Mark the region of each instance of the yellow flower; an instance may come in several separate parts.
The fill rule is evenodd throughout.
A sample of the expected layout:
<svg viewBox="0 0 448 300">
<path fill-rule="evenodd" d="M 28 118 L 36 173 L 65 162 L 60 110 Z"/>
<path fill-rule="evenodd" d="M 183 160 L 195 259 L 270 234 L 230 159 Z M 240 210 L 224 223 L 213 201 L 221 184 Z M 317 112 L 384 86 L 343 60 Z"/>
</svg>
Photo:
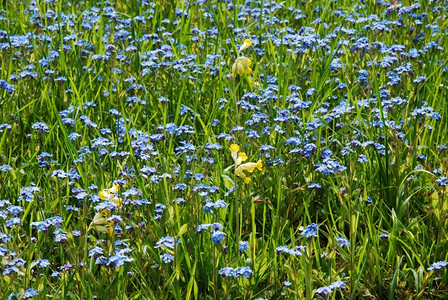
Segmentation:
<svg viewBox="0 0 448 300">
<path fill-rule="evenodd" d="M 119 190 L 119 185 L 115 184 L 109 189 L 105 189 L 100 192 L 99 197 L 102 200 L 110 200 L 115 197 L 115 195 Z"/>
<path fill-rule="evenodd" d="M 106 212 L 103 210 L 95 214 L 95 216 L 90 225 L 90 227 L 95 229 L 101 232 L 105 232 L 110 236 L 114 235 L 115 224 L 113 220 L 107 220 L 105 216 L 106 216 L 108 211 L 106 209 Z"/>
<path fill-rule="evenodd" d="M 247 155 L 243 152 L 238 153 L 238 152 L 240 149 L 239 145 L 233 144 L 230 146 L 231 154 L 235 164 L 235 167 L 239 166 L 243 161 L 247 160 Z"/>
<path fill-rule="evenodd" d="M 107 189 L 103 190 L 102 190 L 99 195 L 99 196 L 101 200 L 105 200 L 109 198 L 110 196 L 109 190 Z"/>
<path fill-rule="evenodd" d="M 249 39 L 245 39 L 243 45 L 241 45 L 239 50 L 240 52 L 251 46 L 251 40 Z"/>
<path fill-rule="evenodd" d="M 239 145 L 235 144 L 231 144 L 230 149 L 230 151 L 234 152 L 238 152 L 240 149 Z"/>
<path fill-rule="evenodd" d="M 121 207 L 122 202 L 122 198 L 115 197 L 110 200 L 110 201 L 114 203 L 119 207 Z"/>
<path fill-rule="evenodd" d="M 233 144 L 230 146 L 231 154 L 235 164 L 235 175 L 242 178 L 247 185 L 251 182 L 251 178 L 245 175 L 247 174 L 244 171 L 251 173 L 257 168 L 259 170 L 263 169 L 262 168 L 262 162 L 263 161 L 259 160 L 255 163 L 256 162 L 251 162 L 242 164 L 242 162 L 247 160 L 248 156 L 243 152 L 237 152 L 241 149 L 240 148 L 237 144 Z"/>
<path fill-rule="evenodd" d="M 255 167 L 260 171 L 261 171 L 263 166 L 262 161 L 263 160 L 258 160 Z"/>
<path fill-rule="evenodd" d="M 116 193 L 119 191 L 120 187 L 118 184 L 114 184 L 110 190 L 110 192 L 115 194 Z"/>
<path fill-rule="evenodd" d="M 262 161 L 260 160 L 258 160 L 257 163 L 250 162 L 248 163 L 243 164 L 238 167 L 236 172 L 239 173 L 240 173 L 243 171 L 247 171 L 250 173 L 252 173 L 255 169 L 256 168 L 259 170 L 263 169 L 262 168 Z"/>
<path fill-rule="evenodd" d="M 232 67 L 232 72 L 231 76 L 234 78 L 238 74 L 239 76 L 243 76 L 245 74 L 250 74 L 252 71 L 251 67 L 250 69 L 251 62 L 249 58 L 243 56 L 239 56 L 235 61 Z"/>
<path fill-rule="evenodd" d="M 112 221 L 106 221 L 106 233 L 111 237 L 113 236 L 114 232 L 114 227 L 115 229 L 114 222 L 115 221 L 110 220 Z"/>
<path fill-rule="evenodd" d="M 240 149 L 240 147 L 236 144 L 232 144 L 230 147 L 231 152 L 231 156 L 233 159 L 236 165 L 237 164 L 239 163 L 237 163 L 238 159 L 238 152 Z"/>
<path fill-rule="evenodd" d="M 104 216 L 103 212 L 98 212 L 94 217 L 93 221 L 92 222 L 91 226 L 95 226 L 102 225 L 106 224 L 106 220 Z"/>
<path fill-rule="evenodd" d="M 239 154 L 238 152 L 238 157 L 241 158 L 241 161 L 246 161 L 248 157 L 247 156 L 244 152 L 240 152 Z"/>
<path fill-rule="evenodd" d="M 236 169 L 235 172 L 236 176 L 243 178 L 245 183 L 247 184 L 251 181 L 249 177 L 248 178 L 244 172 L 245 171 L 252 173 L 256 168 L 259 170 L 263 169 L 262 168 L 262 161 L 260 160 L 259 159 L 256 163 L 252 162 L 247 163 L 239 165 Z"/>
</svg>

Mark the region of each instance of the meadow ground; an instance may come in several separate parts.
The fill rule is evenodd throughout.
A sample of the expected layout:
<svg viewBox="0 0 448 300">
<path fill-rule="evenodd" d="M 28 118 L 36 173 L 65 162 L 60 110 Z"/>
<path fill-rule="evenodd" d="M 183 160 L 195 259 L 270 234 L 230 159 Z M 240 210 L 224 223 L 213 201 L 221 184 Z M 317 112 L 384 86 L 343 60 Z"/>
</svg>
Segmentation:
<svg viewBox="0 0 448 300">
<path fill-rule="evenodd" d="M 283 1 L 255 0 L 95 0 L 0 0 L 0 217 L 0 299 L 429 299 L 448 298 L 448 178 L 448 3 L 444 1 L 376 0 Z"/>
</svg>

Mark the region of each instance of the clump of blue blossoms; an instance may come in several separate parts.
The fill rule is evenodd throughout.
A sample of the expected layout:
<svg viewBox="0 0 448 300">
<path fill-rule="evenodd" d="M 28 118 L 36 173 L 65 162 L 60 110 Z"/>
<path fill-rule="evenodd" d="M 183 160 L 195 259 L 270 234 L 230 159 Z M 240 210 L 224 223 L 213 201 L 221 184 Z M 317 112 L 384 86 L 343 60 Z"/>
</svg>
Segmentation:
<svg viewBox="0 0 448 300">
<path fill-rule="evenodd" d="M 302 232 L 301 235 L 306 237 L 309 238 L 313 237 L 317 237 L 318 225 L 314 223 L 311 223 L 313 224 L 307 226 Z"/>
<path fill-rule="evenodd" d="M 239 249 L 240 251 L 244 251 L 249 250 L 249 246 L 248 242 L 244 241 L 239 241 Z"/>
<path fill-rule="evenodd" d="M 241 276 L 245 278 L 250 278 L 253 272 L 251 268 L 249 267 L 239 267 L 235 269 L 229 267 L 225 267 L 225 268 L 220 269 L 218 273 L 222 276 L 225 277 L 232 277 L 237 278 Z"/>
<path fill-rule="evenodd" d="M 317 294 L 322 297 L 325 298 L 336 289 L 339 288 L 339 289 L 344 290 L 346 289 L 346 285 L 344 282 L 340 281 L 335 281 L 337 282 L 334 282 L 330 285 L 329 286 L 321 287 L 316 290 L 316 294 Z"/>
<path fill-rule="evenodd" d="M 217 244 L 223 241 L 226 235 L 224 232 L 219 231 L 215 231 L 211 233 L 211 238 L 214 243 Z"/>
<path fill-rule="evenodd" d="M 344 247 L 348 247 L 350 246 L 350 242 L 346 239 L 343 237 L 337 237 L 336 239 L 338 243 L 339 246 Z"/>
<path fill-rule="evenodd" d="M 446 261 L 440 261 L 436 262 L 432 264 L 431 265 L 431 266 L 426 269 L 429 271 L 434 271 L 432 270 L 439 271 L 443 268 L 447 267 L 448 266 L 448 262 Z"/>
</svg>

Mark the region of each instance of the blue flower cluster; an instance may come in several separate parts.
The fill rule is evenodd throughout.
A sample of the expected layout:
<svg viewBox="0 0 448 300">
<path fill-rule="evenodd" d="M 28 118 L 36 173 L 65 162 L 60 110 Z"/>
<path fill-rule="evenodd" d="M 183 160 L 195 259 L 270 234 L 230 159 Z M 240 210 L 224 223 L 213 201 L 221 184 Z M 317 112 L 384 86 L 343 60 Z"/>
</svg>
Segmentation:
<svg viewBox="0 0 448 300">
<path fill-rule="evenodd" d="M 245 278 L 250 278 L 253 272 L 250 267 L 239 267 L 235 269 L 229 267 L 225 267 L 225 268 L 220 269 L 218 273 L 222 276 L 225 277 L 232 277 L 237 278 L 241 276 Z"/>
<path fill-rule="evenodd" d="M 306 237 L 309 238 L 313 237 L 317 237 L 318 225 L 314 223 L 311 223 L 313 224 L 307 226 L 302 232 L 301 235 Z"/>
<path fill-rule="evenodd" d="M 448 266 L 448 262 L 446 261 L 440 261 L 436 262 L 432 264 L 431 265 L 431 266 L 426 269 L 429 271 L 433 271 L 431 270 L 439 271 L 443 268 Z"/>
<path fill-rule="evenodd" d="M 325 298 L 336 289 L 338 288 L 342 290 L 344 290 L 346 289 L 346 285 L 344 282 L 340 281 L 335 281 L 337 282 L 334 282 L 330 285 L 329 286 L 321 287 L 316 290 L 316 294 L 317 294 Z"/>
</svg>

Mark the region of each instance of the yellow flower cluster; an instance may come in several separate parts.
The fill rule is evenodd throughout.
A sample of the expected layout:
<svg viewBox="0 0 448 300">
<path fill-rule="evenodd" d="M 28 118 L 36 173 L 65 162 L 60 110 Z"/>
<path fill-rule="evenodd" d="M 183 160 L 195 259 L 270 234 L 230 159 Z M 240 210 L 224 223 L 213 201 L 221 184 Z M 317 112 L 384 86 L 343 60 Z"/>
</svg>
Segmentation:
<svg viewBox="0 0 448 300">
<path fill-rule="evenodd" d="M 101 232 L 106 232 L 109 236 L 113 236 L 115 228 L 115 224 L 113 220 L 109 220 L 105 217 L 110 213 L 107 209 L 103 209 L 95 215 L 93 220 L 90 226 Z"/>
<path fill-rule="evenodd" d="M 245 74 L 247 75 L 251 73 L 253 71 L 250 67 L 252 63 L 250 59 L 244 56 L 238 56 L 234 63 L 232 67 L 232 71 L 231 75 L 234 79 L 237 75 L 242 76 Z M 249 47 L 250 47 L 251 43 L 251 39 L 246 39 L 239 49 L 240 52 L 244 50 Z"/>
<path fill-rule="evenodd" d="M 239 50 L 240 52 L 251 46 L 251 40 L 249 39 L 245 39 L 243 45 L 241 45 Z"/>
<path fill-rule="evenodd" d="M 235 62 L 232 67 L 232 72 L 231 74 L 232 78 L 235 78 L 238 73 L 239 76 L 243 76 L 245 74 L 249 75 L 252 71 L 251 67 L 250 69 L 251 61 L 249 58 L 243 56 L 239 56 L 235 61 Z"/>
<path fill-rule="evenodd" d="M 119 207 L 121 206 L 122 200 L 121 198 L 116 197 L 117 192 L 118 194 L 119 188 L 120 188 L 118 184 L 114 184 L 111 189 L 105 189 L 100 192 L 99 197 L 101 200 L 110 201 L 114 203 Z"/>
<path fill-rule="evenodd" d="M 247 155 L 243 152 L 238 152 L 240 151 L 240 147 L 236 144 L 232 144 L 230 147 L 231 155 L 234 161 L 235 165 L 235 175 L 242 178 L 247 185 L 251 182 L 251 178 L 247 176 L 246 175 L 244 171 L 246 171 L 249 173 L 253 173 L 253 172 L 256 168 L 261 171 L 262 169 L 262 162 L 263 161 L 259 160 L 255 163 L 255 162 L 242 163 L 248 159 Z"/>
<path fill-rule="evenodd" d="M 111 213 L 108 209 L 104 208 L 94 216 L 94 218 L 90 226 L 101 232 L 106 232 L 110 236 L 114 235 L 115 224 L 113 220 L 109 220 L 105 218 Z M 122 199 L 116 196 L 120 188 L 119 184 L 115 184 L 109 189 L 105 189 L 100 192 L 99 197 L 101 200 L 108 201 L 112 202 L 118 206 L 116 207 L 121 207 Z"/>
</svg>

